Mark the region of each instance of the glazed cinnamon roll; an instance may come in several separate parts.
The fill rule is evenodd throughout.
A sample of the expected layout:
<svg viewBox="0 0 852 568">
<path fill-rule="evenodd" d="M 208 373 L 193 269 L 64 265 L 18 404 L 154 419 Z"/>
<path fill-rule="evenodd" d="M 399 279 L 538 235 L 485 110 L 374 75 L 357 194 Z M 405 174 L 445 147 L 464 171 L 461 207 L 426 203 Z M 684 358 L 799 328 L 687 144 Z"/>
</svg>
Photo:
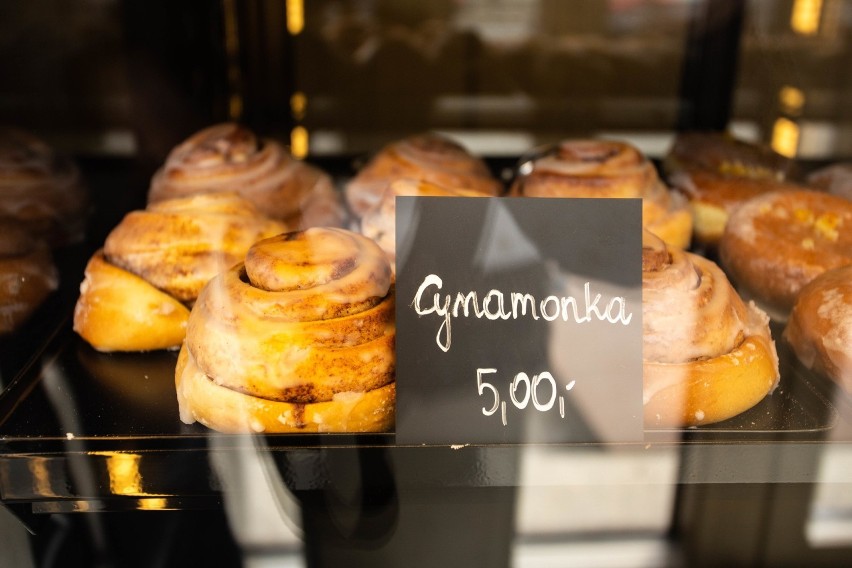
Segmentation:
<svg viewBox="0 0 852 568">
<path fill-rule="evenodd" d="M 795 175 L 794 162 L 762 145 L 744 142 L 724 133 L 699 132 L 680 133 L 662 164 L 668 183 L 687 197 L 694 215 L 694 240 L 699 244 L 714 250 L 718 245 L 730 215 L 745 201 L 767 192 L 802 189 L 792 181 Z"/>
<path fill-rule="evenodd" d="M 766 314 L 752 304 L 745 305 L 736 293 L 719 267 L 707 259 L 665 244 L 646 231 L 643 243 L 643 325 L 644 413 L 646 427 L 675 427 L 708 424 L 728 419 L 753 407 L 773 390 L 779 378 L 778 361 Z"/>
<path fill-rule="evenodd" d="M 614 198 L 642 198 L 642 226 L 674 246 L 685 248 L 689 245 L 692 228 L 691 215 L 682 198 L 668 190 L 659 178 L 653 164 L 634 147 L 626 143 L 614 141 L 580 140 L 569 140 L 543 150 L 520 164 L 519 173 L 510 191 L 511 195 L 529 197 Z"/>
<path fill-rule="evenodd" d="M 394 301 L 390 266 L 380 248 L 368 238 L 342 229 L 315 228 L 262 240 L 250 249 L 244 262 L 216 277 L 205 287 L 192 310 L 185 343 L 176 370 L 176 386 L 182 421 L 189 423 L 197 421 L 213 429 L 230 432 L 384 431 L 393 425 L 395 404 Z"/>
<path fill-rule="evenodd" d="M 80 241 L 83 236 L 88 199 L 87 194 L 76 165 L 68 159 L 56 155 L 48 145 L 32 135 L 13 129 L 0 129 L 0 216 L 14 218 L 25 224 L 30 234 L 45 238 L 51 245 L 58 246 Z"/>
<path fill-rule="evenodd" d="M 0 335 L 12 332 L 17 329 L 58 286 L 58 274 L 46 243 L 32 237 L 25 229 L 23 224 L 14 219 L 0 218 Z"/>
<path fill-rule="evenodd" d="M 272 139 L 261 139 L 245 127 L 232 123 L 225 123 L 209 127 L 195 134 L 172 150 L 163 166 L 153 177 L 148 196 L 149 203 L 155 203 L 165 199 L 211 192 L 238 192 L 251 201 L 269 216 L 283 221 L 293 228 L 305 228 L 315 226 L 342 226 L 345 219 L 345 210 L 329 176 L 317 168 L 292 157 L 283 145 Z"/>
<path fill-rule="evenodd" d="M 190 306 L 209 279 L 241 260 L 251 245 L 257 241 L 287 231 L 287 225 L 262 215 L 251 203 L 234 193 L 216 193 L 173 199 L 152 204 L 145 210 L 130 212 L 107 237 L 103 250 L 94 256 L 87 267 L 75 311 L 74 329 L 96 349 L 104 351 L 136 351 L 178 347 L 183 339 Z M 111 333 L 111 328 L 122 331 Z"/>
<path fill-rule="evenodd" d="M 502 184 L 491 175 L 485 163 L 480 159 L 472 155 L 461 145 L 443 136 L 431 132 L 406 138 L 387 145 L 348 183 L 345 189 L 346 198 L 352 212 L 360 218 L 377 205 L 387 187 L 392 181 L 405 178 L 424 181 L 447 188 L 461 188 L 493 196 L 502 193 Z"/>
<path fill-rule="evenodd" d="M 464 189 L 450 189 L 427 182 L 408 179 L 401 179 L 393 182 L 389 185 L 378 204 L 372 209 L 367 212 L 361 220 L 361 233 L 377 242 L 387 255 L 392 267 L 395 267 L 396 257 L 396 196 L 442 197 L 487 197 L 488 195 L 480 192 Z"/>
</svg>

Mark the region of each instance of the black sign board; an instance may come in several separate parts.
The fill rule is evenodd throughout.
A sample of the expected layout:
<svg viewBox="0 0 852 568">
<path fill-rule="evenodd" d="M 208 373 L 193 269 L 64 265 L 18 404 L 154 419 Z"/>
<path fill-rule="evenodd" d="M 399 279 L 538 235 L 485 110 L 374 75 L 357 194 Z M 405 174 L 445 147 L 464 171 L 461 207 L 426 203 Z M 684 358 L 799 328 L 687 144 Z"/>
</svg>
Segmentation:
<svg viewBox="0 0 852 568">
<path fill-rule="evenodd" d="M 397 442 L 403 444 L 459 444 L 642 441 L 641 200 L 627 199 L 397 197 Z"/>
</svg>

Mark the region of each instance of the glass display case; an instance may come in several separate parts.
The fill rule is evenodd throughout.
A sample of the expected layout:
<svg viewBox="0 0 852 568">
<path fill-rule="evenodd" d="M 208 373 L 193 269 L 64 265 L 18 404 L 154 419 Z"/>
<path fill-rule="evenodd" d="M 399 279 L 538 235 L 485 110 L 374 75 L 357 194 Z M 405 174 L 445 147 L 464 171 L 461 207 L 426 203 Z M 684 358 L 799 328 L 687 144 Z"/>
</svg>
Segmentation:
<svg viewBox="0 0 852 568">
<path fill-rule="evenodd" d="M 845 371 L 820 369 L 788 343 L 788 313 L 764 320 L 775 369 L 769 394 L 714 423 L 704 423 L 705 406 L 672 423 L 649 417 L 648 366 L 622 373 L 586 401 L 558 376 L 575 373 L 571 357 L 618 361 L 630 351 L 642 365 L 652 347 L 668 353 L 717 325 L 700 321 L 655 347 L 647 343 L 649 282 L 643 278 L 650 250 L 663 250 L 666 263 L 681 257 L 680 246 L 639 244 L 649 196 L 633 194 L 631 216 L 608 237 L 574 235 L 584 220 L 603 227 L 614 213 L 600 198 L 590 214 L 563 219 L 571 198 L 531 215 L 510 204 L 493 215 L 486 203 L 527 202 L 542 160 L 576 152 L 584 162 L 609 159 L 617 150 L 584 146 L 592 141 L 617 141 L 647 163 L 660 190 L 697 218 L 675 173 L 676 143 L 688 134 L 722 133 L 759 153 L 759 164 L 726 156 L 713 167 L 758 179 L 767 166 L 787 190 L 852 199 L 852 124 L 852 3 L 842 0 L 590 0 L 439 0 L 204 0 L 189 2 L 119 0 L 7 1 L 0 11 L 0 149 L 0 253 L 39 250 L 49 263 L 0 282 L 8 291 L 45 289 L 30 311 L 0 336 L 0 565 L 86 565 L 383 566 L 843 566 L 852 560 L 852 393 L 849 379 L 852 307 L 835 307 L 845 325 L 816 339 L 846 345 Z M 391 207 L 397 216 L 396 264 L 386 264 L 383 291 L 368 294 L 392 299 L 384 313 L 385 356 L 359 354 L 357 378 L 389 375 L 374 390 L 392 388 L 406 404 L 378 403 L 363 427 L 329 432 L 335 413 L 305 409 L 310 393 L 259 395 L 289 431 L 272 431 L 260 410 L 238 429 L 217 421 L 226 399 L 211 403 L 213 416 L 186 402 L 189 377 L 209 358 L 246 368 L 254 363 L 232 345 L 248 342 L 249 328 L 227 327 L 245 315 L 229 305 L 224 321 L 191 319 L 221 300 L 208 295 L 179 297 L 160 317 L 186 309 L 178 342 L 162 343 L 150 327 L 132 337 L 146 347 L 126 350 L 126 311 L 108 312 L 96 339 L 83 330 L 81 296 L 98 293 L 99 306 L 131 297 L 132 312 L 169 287 L 137 293 L 137 278 L 95 285 L 94 260 L 114 262 L 118 228 L 140 212 L 168 211 L 157 192 L 217 185 L 244 193 L 258 184 L 253 173 L 219 183 L 203 168 L 223 160 L 230 176 L 254 151 L 275 163 L 263 169 L 312 167 L 304 173 L 323 198 L 306 197 L 273 221 L 266 237 L 316 224 L 309 206 L 348 232 L 366 231 L 373 208 Z M 559 327 L 490 328 L 486 297 L 521 282 L 547 322 L 548 281 L 567 283 L 577 325 L 583 286 L 572 292 L 573 274 L 584 274 L 586 315 L 597 280 L 587 255 L 571 270 L 559 255 L 572 247 L 591 255 L 614 246 L 621 235 L 629 262 L 610 281 L 635 277 L 616 300 L 637 303 L 632 339 L 606 332 L 590 346 L 587 328 L 563 338 Z M 404 187 L 360 213 L 351 187 L 388 147 L 416 136 L 415 162 L 436 147 L 447 162 L 465 153 L 482 165 L 489 199 L 469 199 L 473 213 L 405 235 L 401 219 L 428 215 Z M 460 259 L 447 271 L 494 277 L 493 289 L 478 288 L 483 307 L 456 303 L 453 368 L 443 376 L 414 379 L 450 349 L 449 314 L 443 347 L 426 310 L 401 318 L 417 302 L 410 274 L 433 259 L 427 241 Z M 519 374 L 502 395 L 480 359 L 494 346 L 497 356 L 519 353 L 553 373 Z M 456 388 L 491 430 L 537 412 L 520 438 L 483 438 L 467 418 L 453 420 Z M 840 209 L 810 216 L 809 227 L 838 246 L 824 257 L 852 259 L 852 250 L 836 252 L 852 230 Z M 687 251 L 713 263 L 746 296 L 748 286 L 732 276 L 738 253 L 690 234 Z M 157 256 L 188 237 L 154 223 L 151 233 L 130 232 L 137 256 Z M 459 175 L 425 194 L 468 198 L 476 182 Z M 218 242 L 232 239 L 231 204 L 214 205 Z M 428 319 L 432 354 L 413 359 L 414 328 Z M 193 352 L 183 338 L 185 328 L 213 337 L 207 351 Z M 206 252 L 203 243 L 170 263 L 181 269 Z M 427 442 L 430 418 L 456 441 Z M 291 357 L 289 330 L 274 346 L 275 360 Z M 316 375 L 337 376 L 339 369 L 317 354 Z M 830 186 L 810 174 L 840 164 Z M 331 340 L 318 331 L 297 355 Z M 233 277 L 235 287 L 254 279 L 249 268 Z M 3 326 L 17 304 L 3 296 Z M 256 210 L 272 218 L 276 204 L 268 200 Z M 245 258 L 243 251 L 220 266 L 222 273 Z M 805 213 L 795 205 L 782 232 Z M 622 398 L 640 410 L 621 418 Z M 63 198 L 42 192 L 45 176 Z M 756 348 L 735 331 L 737 348 Z M 323 401 L 346 399 L 350 386 Z M 443 213 L 463 210 L 444 199 Z M 538 261 L 543 250 L 559 264 Z M 302 413 L 291 429 L 289 411 Z"/>
</svg>

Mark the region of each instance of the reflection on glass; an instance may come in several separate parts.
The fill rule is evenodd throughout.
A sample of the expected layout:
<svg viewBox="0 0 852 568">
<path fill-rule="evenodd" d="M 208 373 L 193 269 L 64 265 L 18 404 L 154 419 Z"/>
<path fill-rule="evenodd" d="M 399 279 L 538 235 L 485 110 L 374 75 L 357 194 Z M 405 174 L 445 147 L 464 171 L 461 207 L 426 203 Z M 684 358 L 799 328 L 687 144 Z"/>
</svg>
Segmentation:
<svg viewBox="0 0 852 568">
<path fill-rule="evenodd" d="M 143 493 L 141 476 L 139 470 L 139 464 L 140 456 L 135 454 L 114 453 L 107 458 L 107 468 L 110 480 L 110 489 L 113 494 L 120 495 L 138 495 Z"/>
<path fill-rule="evenodd" d="M 297 126 L 292 129 L 290 139 L 291 152 L 294 157 L 301 160 L 307 156 L 309 149 L 309 134 L 307 129 L 302 126 Z"/>
<path fill-rule="evenodd" d="M 138 500 L 139 509 L 144 510 L 161 510 L 166 509 L 168 504 L 166 499 L 162 498 L 147 498 Z"/>
<path fill-rule="evenodd" d="M 795 0 L 791 13 L 790 24 L 792 30 L 801 35 L 813 35 L 819 32 L 823 0 Z"/>
<path fill-rule="evenodd" d="M 28 468 L 33 477 L 33 490 L 36 495 L 51 497 L 55 497 L 56 495 L 52 488 L 50 474 L 48 467 L 49 462 L 47 458 L 39 457 L 32 457 L 27 463 Z"/>
<path fill-rule="evenodd" d="M 297 35 L 301 33 L 304 27 L 304 9 L 303 0 L 287 0 L 286 3 L 287 27 L 288 31 L 291 35 Z"/>
</svg>

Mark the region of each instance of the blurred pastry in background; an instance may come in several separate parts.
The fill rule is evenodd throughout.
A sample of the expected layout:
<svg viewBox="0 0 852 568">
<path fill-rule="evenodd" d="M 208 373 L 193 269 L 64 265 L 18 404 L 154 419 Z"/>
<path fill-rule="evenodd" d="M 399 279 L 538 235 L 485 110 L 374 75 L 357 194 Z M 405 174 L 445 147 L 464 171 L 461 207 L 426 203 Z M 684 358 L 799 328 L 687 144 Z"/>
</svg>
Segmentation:
<svg viewBox="0 0 852 568">
<path fill-rule="evenodd" d="M 852 264 L 852 201 L 821 192 L 804 190 L 767 193 L 743 203 L 731 216 L 719 246 L 720 262 L 741 293 L 755 300 L 775 319 L 785 322 L 800 291 L 807 283 L 828 270 Z"/>
<path fill-rule="evenodd" d="M 362 217 L 379 202 L 386 189 L 394 180 L 403 179 L 419 180 L 447 188 L 460 188 L 493 196 L 503 194 L 503 187 L 500 181 L 493 177 L 484 161 L 468 152 L 463 146 L 444 136 L 432 132 L 413 136 L 394 142 L 386 146 L 367 163 L 346 185 L 345 194 L 348 205 L 356 217 Z"/>
<path fill-rule="evenodd" d="M 217 192 L 238 192 L 271 217 L 281 220 L 294 229 L 316 226 L 342 226 L 345 222 L 345 207 L 329 176 L 318 168 L 294 158 L 282 144 L 272 139 L 260 138 L 244 126 L 233 123 L 222 123 L 204 129 L 196 133 L 173 149 L 162 166 L 153 176 L 148 196 L 149 203 L 154 203 L 170 198 Z"/>
<path fill-rule="evenodd" d="M 97 252 L 88 263 L 74 314 L 74 330 L 96 349 L 102 351 L 141 351 L 179 347 L 183 340 L 189 309 L 208 280 L 241 260 L 250 246 L 259 240 L 285 232 L 289 228 L 282 222 L 265 217 L 253 204 L 236 193 L 214 193 L 171 199 L 151 204 L 144 210 L 130 212 L 108 236 L 102 250 Z"/>
<path fill-rule="evenodd" d="M 808 175 L 807 179 L 809 184 L 814 187 L 845 198 L 852 201 L 852 163 L 838 163 L 817 170 Z"/>
<path fill-rule="evenodd" d="M 49 248 L 45 242 L 34 237 L 28 232 L 25 224 L 15 219 L 0 217 L 0 335 L 10 333 L 19 328 L 48 296 L 58 288 L 58 272 L 52 260 Z"/>
<path fill-rule="evenodd" d="M 682 196 L 668 190 L 659 177 L 653 164 L 636 148 L 625 142 L 601 140 L 566 140 L 556 145 L 547 147 L 522 160 L 509 195 L 528 197 L 613 198 L 642 198 L 642 226 L 670 244 L 683 249 L 689 246 L 692 229 L 691 214 Z"/>
<path fill-rule="evenodd" d="M 58 155 L 45 143 L 36 137 L 24 131 L 10 128 L 0 128 L 0 216 L 14 218 L 25 224 L 28 232 L 37 237 L 45 238 L 51 246 L 60 246 L 78 242 L 83 239 L 88 207 L 88 195 L 77 167 L 70 159 Z"/>
<path fill-rule="evenodd" d="M 804 366 L 828 377 L 841 386 L 848 394 L 852 395 L 852 265 L 826 271 L 806 285 L 799 294 L 784 333 L 784 338 Z"/>
<path fill-rule="evenodd" d="M 795 170 L 794 162 L 767 147 L 739 140 L 727 134 L 715 132 L 690 132 L 678 134 L 663 163 L 664 176 L 670 185 L 684 194 L 688 199 L 694 215 L 694 239 L 696 244 L 711 249 L 717 248 L 729 216 L 742 202 L 763 193 L 788 189 L 793 190 L 803 188 L 792 181 Z"/>
</svg>

